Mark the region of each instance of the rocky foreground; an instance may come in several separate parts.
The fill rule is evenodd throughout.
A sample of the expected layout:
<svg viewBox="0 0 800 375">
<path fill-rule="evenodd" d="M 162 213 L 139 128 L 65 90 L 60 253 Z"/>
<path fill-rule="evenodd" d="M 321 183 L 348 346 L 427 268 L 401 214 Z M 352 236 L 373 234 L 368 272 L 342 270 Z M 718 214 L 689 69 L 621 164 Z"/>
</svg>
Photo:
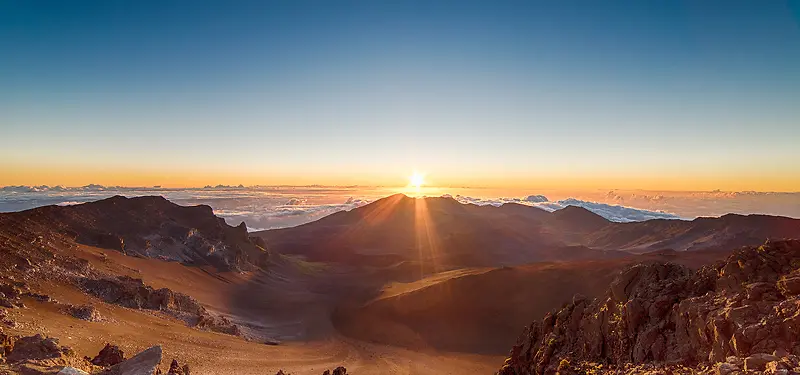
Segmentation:
<svg viewBox="0 0 800 375">
<path fill-rule="evenodd" d="M 591 301 L 581 296 L 526 328 L 498 375 L 546 374 L 800 374 L 800 240 L 770 241 L 759 247 L 737 250 L 724 261 L 693 272 L 682 266 L 667 263 L 641 264 L 627 269 L 616 278 L 604 296 Z"/>
<path fill-rule="evenodd" d="M 130 358 L 126 358 L 125 353 L 116 345 L 107 344 L 94 358 L 87 357 L 79 358 L 70 347 L 60 345 L 57 338 L 46 337 L 40 334 L 24 337 L 17 337 L 4 334 L 0 329 L 0 375 L 18 374 L 33 375 L 86 375 L 90 374 L 103 375 L 190 375 L 191 371 L 188 365 L 181 366 L 177 360 L 173 359 L 168 367 L 162 368 L 162 348 L 158 344 Z M 347 369 L 341 366 L 332 370 L 325 370 L 322 375 L 347 375 Z M 276 375 L 291 375 L 280 370 Z"/>
</svg>

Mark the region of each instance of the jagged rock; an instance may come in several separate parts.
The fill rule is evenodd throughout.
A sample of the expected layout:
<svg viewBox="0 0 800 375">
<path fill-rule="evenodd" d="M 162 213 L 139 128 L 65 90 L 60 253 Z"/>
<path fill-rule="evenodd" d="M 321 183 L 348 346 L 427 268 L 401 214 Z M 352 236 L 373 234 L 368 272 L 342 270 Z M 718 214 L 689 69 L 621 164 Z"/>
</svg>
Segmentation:
<svg viewBox="0 0 800 375">
<path fill-rule="evenodd" d="M 170 367 L 168 371 L 168 375 L 190 375 L 190 370 L 188 365 L 183 365 L 185 366 L 181 367 L 176 359 L 173 359 L 173 360 L 170 365 Z"/>
<path fill-rule="evenodd" d="M 163 288 L 157 290 L 147 285 L 140 279 L 136 279 L 124 276 L 113 278 L 104 278 L 100 279 L 84 278 L 79 282 L 86 292 L 102 299 L 106 302 L 123 306 L 128 308 L 158 310 L 163 311 L 186 320 L 189 324 L 198 328 L 237 336 L 241 335 L 240 327 L 232 322 L 227 317 L 217 315 L 209 311 L 193 298 L 187 295 Z"/>
<path fill-rule="evenodd" d="M 786 277 L 778 281 L 777 286 L 781 293 L 787 296 L 792 296 L 800 294 L 800 276 L 792 276 L 790 277 Z"/>
<path fill-rule="evenodd" d="M 769 366 L 777 373 L 794 368 L 790 353 L 800 354 L 800 279 L 800 241 L 796 240 L 772 241 L 760 247 L 737 250 L 723 262 L 693 272 L 682 266 L 665 263 L 640 264 L 626 269 L 614 280 L 605 296 L 590 302 L 578 299 L 527 327 L 512 350 L 509 358 L 499 372 L 503 375 L 566 373 L 580 370 L 579 365 L 562 366 L 562 362 L 580 364 L 605 363 L 607 371 L 635 366 L 654 366 L 654 371 L 676 364 L 688 364 L 696 367 L 689 372 L 735 373 L 738 369 L 763 371 Z"/>
<path fill-rule="evenodd" d="M 38 360 L 43 359 L 58 358 L 63 356 L 72 354 L 72 350 L 68 347 L 59 346 L 57 338 L 47 338 L 40 334 L 32 336 L 23 337 L 15 341 L 12 349 L 8 357 L 8 362 L 17 362 L 27 360 Z"/>
<path fill-rule="evenodd" d="M 82 370 L 72 367 L 66 366 L 68 367 L 65 367 L 56 374 L 58 375 L 89 375 L 88 373 Z"/>
<path fill-rule="evenodd" d="M 716 370 L 715 370 L 717 375 L 730 375 L 741 370 L 740 369 L 739 367 L 733 364 L 729 363 L 718 363 L 716 366 Z"/>
<path fill-rule="evenodd" d="M 765 369 L 767 363 L 778 360 L 778 358 L 771 354 L 757 353 L 759 354 L 754 354 L 744 359 L 744 369 L 748 371 L 761 371 Z"/>
<path fill-rule="evenodd" d="M 112 366 L 122 362 L 125 360 L 124 353 L 118 346 L 107 343 L 104 348 L 100 351 L 98 355 L 90 361 L 93 365 L 104 367 Z"/>
<path fill-rule="evenodd" d="M 347 371 L 345 367 L 341 366 L 334 368 L 333 372 L 330 370 L 325 369 L 322 375 L 346 375 Z"/>
<path fill-rule="evenodd" d="M 0 363 L 4 362 L 6 357 L 12 352 L 14 343 L 15 337 L 10 335 L 7 335 L 0 330 Z"/>
<path fill-rule="evenodd" d="M 94 322 L 101 321 L 102 317 L 95 307 L 92 305 L 82 305 L 80 306 L 68 306 L 68 311 L 70 315 L 76 318 L 87 321 Z"/>
<path fill-rule="evenodd" d="M 197 328 L 206 329 L 211 331 L 223 333 L 236 336 L 241 336 L 241 330 L 239 326 L 235 324 L 227 318 L 223 316 L 214 315 L 208 312 L 204 311 L 199 317 L 195 325 Z"/>
<path fill-rule="evenodd" d="M 54 301 L 50 296 L 43 294 L 28 292 L 27 292 L 23 295 L 32 298 L 40 302 L 49 302 Z"/>
<path fill-rule="evenodd" d="M 153 375 L 157 370 L 162 358 L 162 349 L 160 345 L 156 345 L 144 351 L 125 361 L 111 367 L 102 373 L 104 375 Z"/>
<path fill-rule="evenodd" d="M 24 303 L 22 302 L 20 298 L 24 293 L 18 286 L 6 283 L 0 282 L 0 307 L 13 308 L 24 307 Z"/>
</svg>

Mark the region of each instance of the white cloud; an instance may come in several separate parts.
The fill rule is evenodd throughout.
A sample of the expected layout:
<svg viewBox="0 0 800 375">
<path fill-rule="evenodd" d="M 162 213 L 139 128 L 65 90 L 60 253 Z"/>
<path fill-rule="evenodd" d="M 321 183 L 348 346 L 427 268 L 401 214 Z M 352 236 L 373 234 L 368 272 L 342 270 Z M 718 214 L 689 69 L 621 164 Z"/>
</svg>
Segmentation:
<svg viewBox="0 0 800 375">
<path fill-rule="evenodd" d="M 306 204 L 307 200 L 308 199 L 296 198 L 292 198 L 287 202 L 286 201 L 285 205 L 290 206 L 297 206 Z"/>
<path fill-rule="evenodd" d="M 66 201 L 56 204 L 59 206 L 68 206 L 81 204 L 86 202 L 72 201 Z"/>
<path fill-rule="evenodd" d="M 503 198 L 489 199 L 469 197 L 458 195 L 453 198 L 462 203 L 468 204 L 500 206 L 507 203 L 512 203 L 523 204 L 543 209 L 547 211 L 556 211 L 568 206 L 577 206 L 585 208 L 611 221 L 620 222 L 624 222 L 643 221 L 653 219 L 681 219 L 676 215 L 661 211 L 654 211 L 624 206 L 579 200 L 580 199 L 570 198 L 554 202 L 549 201 L 548 198 L 542 195 L 532 195 L 525 198 Z"/>
<path fill-rule="evenodd" d="M 577 206 L 585 208 L 611 221 L 620 222 L 627 222 L 644 221 L 654 219 L 681 219 L 679 216 L 669 213 L 661 211 L 654 211 L 618 205 L 614 205 L 602 203 L 584 201 L 572 198 L 556 202 L 564 207 L 569 206 Z"/>
</svg>

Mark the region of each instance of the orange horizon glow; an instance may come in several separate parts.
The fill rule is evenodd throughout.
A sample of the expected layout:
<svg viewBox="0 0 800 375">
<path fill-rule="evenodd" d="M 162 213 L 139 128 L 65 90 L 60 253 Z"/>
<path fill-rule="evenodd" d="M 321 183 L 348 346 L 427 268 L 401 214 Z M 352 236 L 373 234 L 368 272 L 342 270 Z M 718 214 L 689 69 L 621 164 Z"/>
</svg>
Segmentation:
<svg viewBox="0 0 800 375">
<path fill-rule="evenodd" d="M 169 188 L 187 188 L 222 185 L 304 186 L 311 185 L 338 186 L 359 186 L 412 187 L 407 172 L 355 173 L 351 175 L 338 175 L 330 173 L 317 173 L 301 174 L 278 171 L 259 174 L 242 171 L 226 171 L 209 168 L 204 171 L 194 170 L 173 171 L 166 168 L 160 169 L 122 168 L 114 171 L 104 168 L 73 168 L 58 166 L 28 166 L 29 168 L 12 165 L 3 167 L 3 172 L 0 176 L 0 186 L 20 185 L 83 186 L 90 184 L 137 187 L 158 186 Z M 468 187 L 472 188 L 573 190 L 604 189 L 668 191 L 709 191 L 713 190 L 732 191 L 800 192 L 800 176 L 780 174 L 709 176 L 694 175 L 680 176 L 665 173 L 661 176 L 649 175 L 572 175 L 552 174 L 534 178 L 521 176 L 474 175 L 470 177 L 451 174 L 428 173 L 417 177 L 427 189 L 436 188 L 442 189 Z"/>
</svg>

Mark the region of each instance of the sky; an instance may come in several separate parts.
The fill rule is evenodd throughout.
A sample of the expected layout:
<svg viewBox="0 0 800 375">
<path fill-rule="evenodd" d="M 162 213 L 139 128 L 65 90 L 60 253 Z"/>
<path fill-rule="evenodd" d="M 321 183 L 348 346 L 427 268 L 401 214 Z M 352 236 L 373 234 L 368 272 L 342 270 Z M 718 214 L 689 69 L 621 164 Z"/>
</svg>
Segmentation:
<svg viewBox="0 0 800 375">
<path fill-rule="evenodd" d="M 180 187 L 225 184 L 405 185 L 414 169 L 425 174 L 427 185 L 507 188 L 800 191 L 800 10 L 800 1 L 252 1 L 4 1 L 0 8 L 0 185 L 107 185 Z"/>
</svg>

